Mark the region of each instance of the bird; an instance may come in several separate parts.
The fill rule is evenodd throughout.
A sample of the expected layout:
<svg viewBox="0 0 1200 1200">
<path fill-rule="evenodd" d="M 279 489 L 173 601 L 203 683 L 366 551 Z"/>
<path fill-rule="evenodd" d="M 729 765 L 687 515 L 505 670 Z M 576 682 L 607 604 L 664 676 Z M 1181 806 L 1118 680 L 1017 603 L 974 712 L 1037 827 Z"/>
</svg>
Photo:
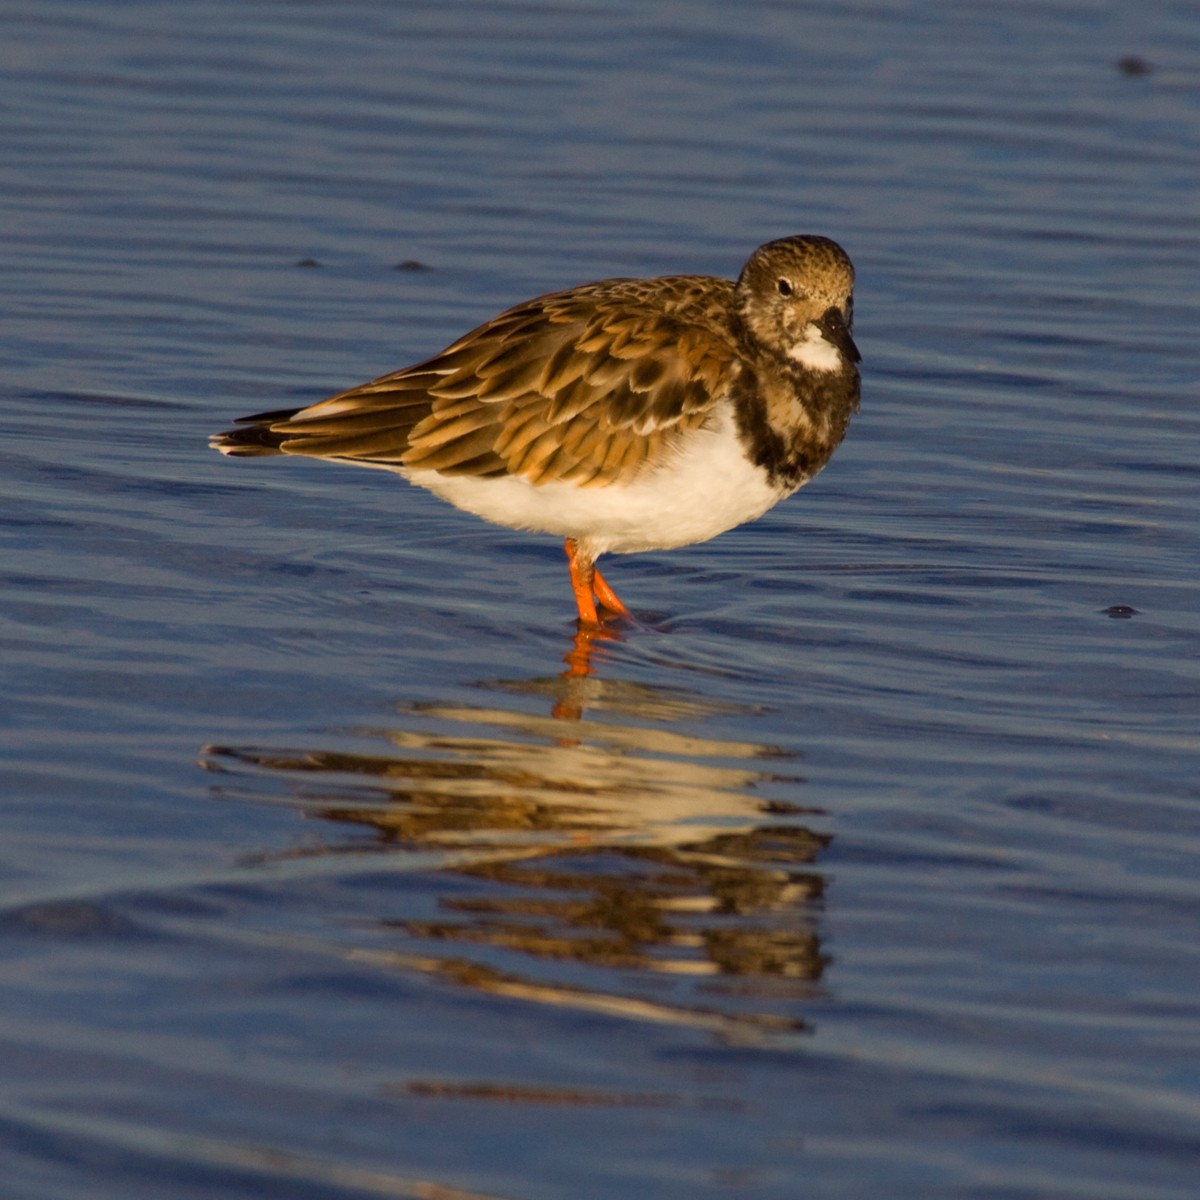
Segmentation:
<svg viewBox="0 0 1200 1200">
<path fill-rule="evenodd" d="M 766 242 L 752 253 L 735 281 L 707 274 L 607 279 L 536 297 L 503 311 L 432 356 L 308 406 L 249 415 L 210 439 L 214 449 L 233 457 L 294 455 L 389 469 L 459 508 L 500 526 L 562 537 L 581 628 L 633 615 L 595 566 L 599 555 L 672 549 L 703 541 L 761 516 L 820 472 L 843 439 L 860 400 L 859 352 L 852 337 L 854 269 L 845 249 L 826 236 L 794 235 Z"/>
</svg>

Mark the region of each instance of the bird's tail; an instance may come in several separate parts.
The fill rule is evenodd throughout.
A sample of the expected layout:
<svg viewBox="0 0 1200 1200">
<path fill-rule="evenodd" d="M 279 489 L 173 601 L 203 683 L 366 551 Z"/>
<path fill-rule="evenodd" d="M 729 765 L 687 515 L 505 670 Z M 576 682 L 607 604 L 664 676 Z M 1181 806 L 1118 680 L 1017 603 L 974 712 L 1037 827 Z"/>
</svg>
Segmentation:
<svg viewBox="0 0 1200 1200">
<path fill-rule="evenodd" d="M 273 426 L 289 419 L 301 410 L 291 409 L 261 413 L 238 419 L 235 423 L 238 427 L 210 436 L 209 445 L 224 455 L 236 457 L 270 456 L 283 453 L 281 446 L 287 435 L 276 432 Z"/>
</svg>

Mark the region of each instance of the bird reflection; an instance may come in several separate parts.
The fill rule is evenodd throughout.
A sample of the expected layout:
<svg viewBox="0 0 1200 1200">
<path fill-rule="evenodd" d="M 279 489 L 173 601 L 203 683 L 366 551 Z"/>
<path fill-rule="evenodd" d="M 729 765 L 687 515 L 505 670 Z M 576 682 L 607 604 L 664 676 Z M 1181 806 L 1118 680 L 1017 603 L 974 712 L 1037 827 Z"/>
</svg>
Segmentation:
<svg viewBox="0 0 1200 1200">
<path fill-rule="evenodd" d="M 592 662 L 599 645 L 616 634 L 582 628 L 564 659 L 567 669 L 549 678 L 478 683 L 488 703 L 423 702 L 404 705 L 392 727 L 354 731 L 352 747 L 298 750 L 213 745 L 206 750 L 207 765 L 229 776 L 224 795 L 281 799 L 324 823 L 326 836 L 290 856 L 384 854 L 416 856 L 428 887 L 417 904 L 408 888 L 367 919 L 393 949 L 371 951 L 382 963 L 428 971 L 481 990 L 547 1002 L 612 1007 L 655 1019 L 694 1020 L 699 1011 L 739 1025 L 799 1029 L 805 1023 L 785 1002 L 814 994 L 826 965 L 817 928 L 825 881 L 814 865 L 831 837 L 809 827 L 815 812 L 770 792 L 795 795 L 794 759 L 771 745 L 706 736 L 698 730 L 721 719 L 744 728 L 753 711 L 694 695 L 601 676 Z M 336 828 L 370 836 L 339 839 Z"/>
</svg>

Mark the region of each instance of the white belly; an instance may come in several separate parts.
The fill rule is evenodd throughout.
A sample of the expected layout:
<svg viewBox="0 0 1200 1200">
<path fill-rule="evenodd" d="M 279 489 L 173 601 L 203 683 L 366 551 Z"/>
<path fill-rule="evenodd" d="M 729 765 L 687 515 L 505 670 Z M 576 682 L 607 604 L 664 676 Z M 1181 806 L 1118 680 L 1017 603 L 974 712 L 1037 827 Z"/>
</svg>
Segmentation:
<svg viewBox="0 0 1200 1200">
<path fill-rule="evenodd" d="M 577 539 L 587 554 L 624 553 L 676 547 L 703 541 L 762 515 L 790 492 L 768 484 L 766 474 L 747 460 L 727 415 L 720 426 L 688 434 L 674 455 L 656 469 L 646 469 L 630 482 L 585 488 L 563 483 L 534 485 L 518 477 L 484 478 L 444 475 L 435 471 L 403 470 L 405 477 L 458 507 L 499 525 Z"/>
</svg>

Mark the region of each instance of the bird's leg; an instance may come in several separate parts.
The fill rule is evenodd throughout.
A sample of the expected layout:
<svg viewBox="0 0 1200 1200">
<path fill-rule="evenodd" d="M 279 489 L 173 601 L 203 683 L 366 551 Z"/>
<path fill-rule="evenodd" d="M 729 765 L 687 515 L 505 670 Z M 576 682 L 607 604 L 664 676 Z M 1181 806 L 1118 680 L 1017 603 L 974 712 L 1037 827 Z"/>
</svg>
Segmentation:
<svg viewBox="0 0 1200 1200">
<path fill-rule="evenodd" d="M 586 626 L 595 626 L 599 624 L 594 596 L 595 576 L 594 560 L 582 553 L 576 540 L 569 538 L 565 540 L 565 549 L 568 560 L 571 584 L 577 605 L 580 623 Z"/>
<path fill-rule="evenodd" d="M 630 612 L 602 576 L 598 568 L 593 567 L 593 587 L 596 598 L 605 609 L 618 616 L 631 617 Z"/>
<path fill-rule="evenodd" d="M 580 621 L 584 626 L 596 626 L 600 623 L 597 611 L 597 601 L 604 610 L 616 616 L 631 617 L 629 611 L 600 573 L 594 562 L 580 550 L 578 542 L 574 539 L 567 539 L 565 545 L 572 587 L 575 595 Z"/>
</svg>

